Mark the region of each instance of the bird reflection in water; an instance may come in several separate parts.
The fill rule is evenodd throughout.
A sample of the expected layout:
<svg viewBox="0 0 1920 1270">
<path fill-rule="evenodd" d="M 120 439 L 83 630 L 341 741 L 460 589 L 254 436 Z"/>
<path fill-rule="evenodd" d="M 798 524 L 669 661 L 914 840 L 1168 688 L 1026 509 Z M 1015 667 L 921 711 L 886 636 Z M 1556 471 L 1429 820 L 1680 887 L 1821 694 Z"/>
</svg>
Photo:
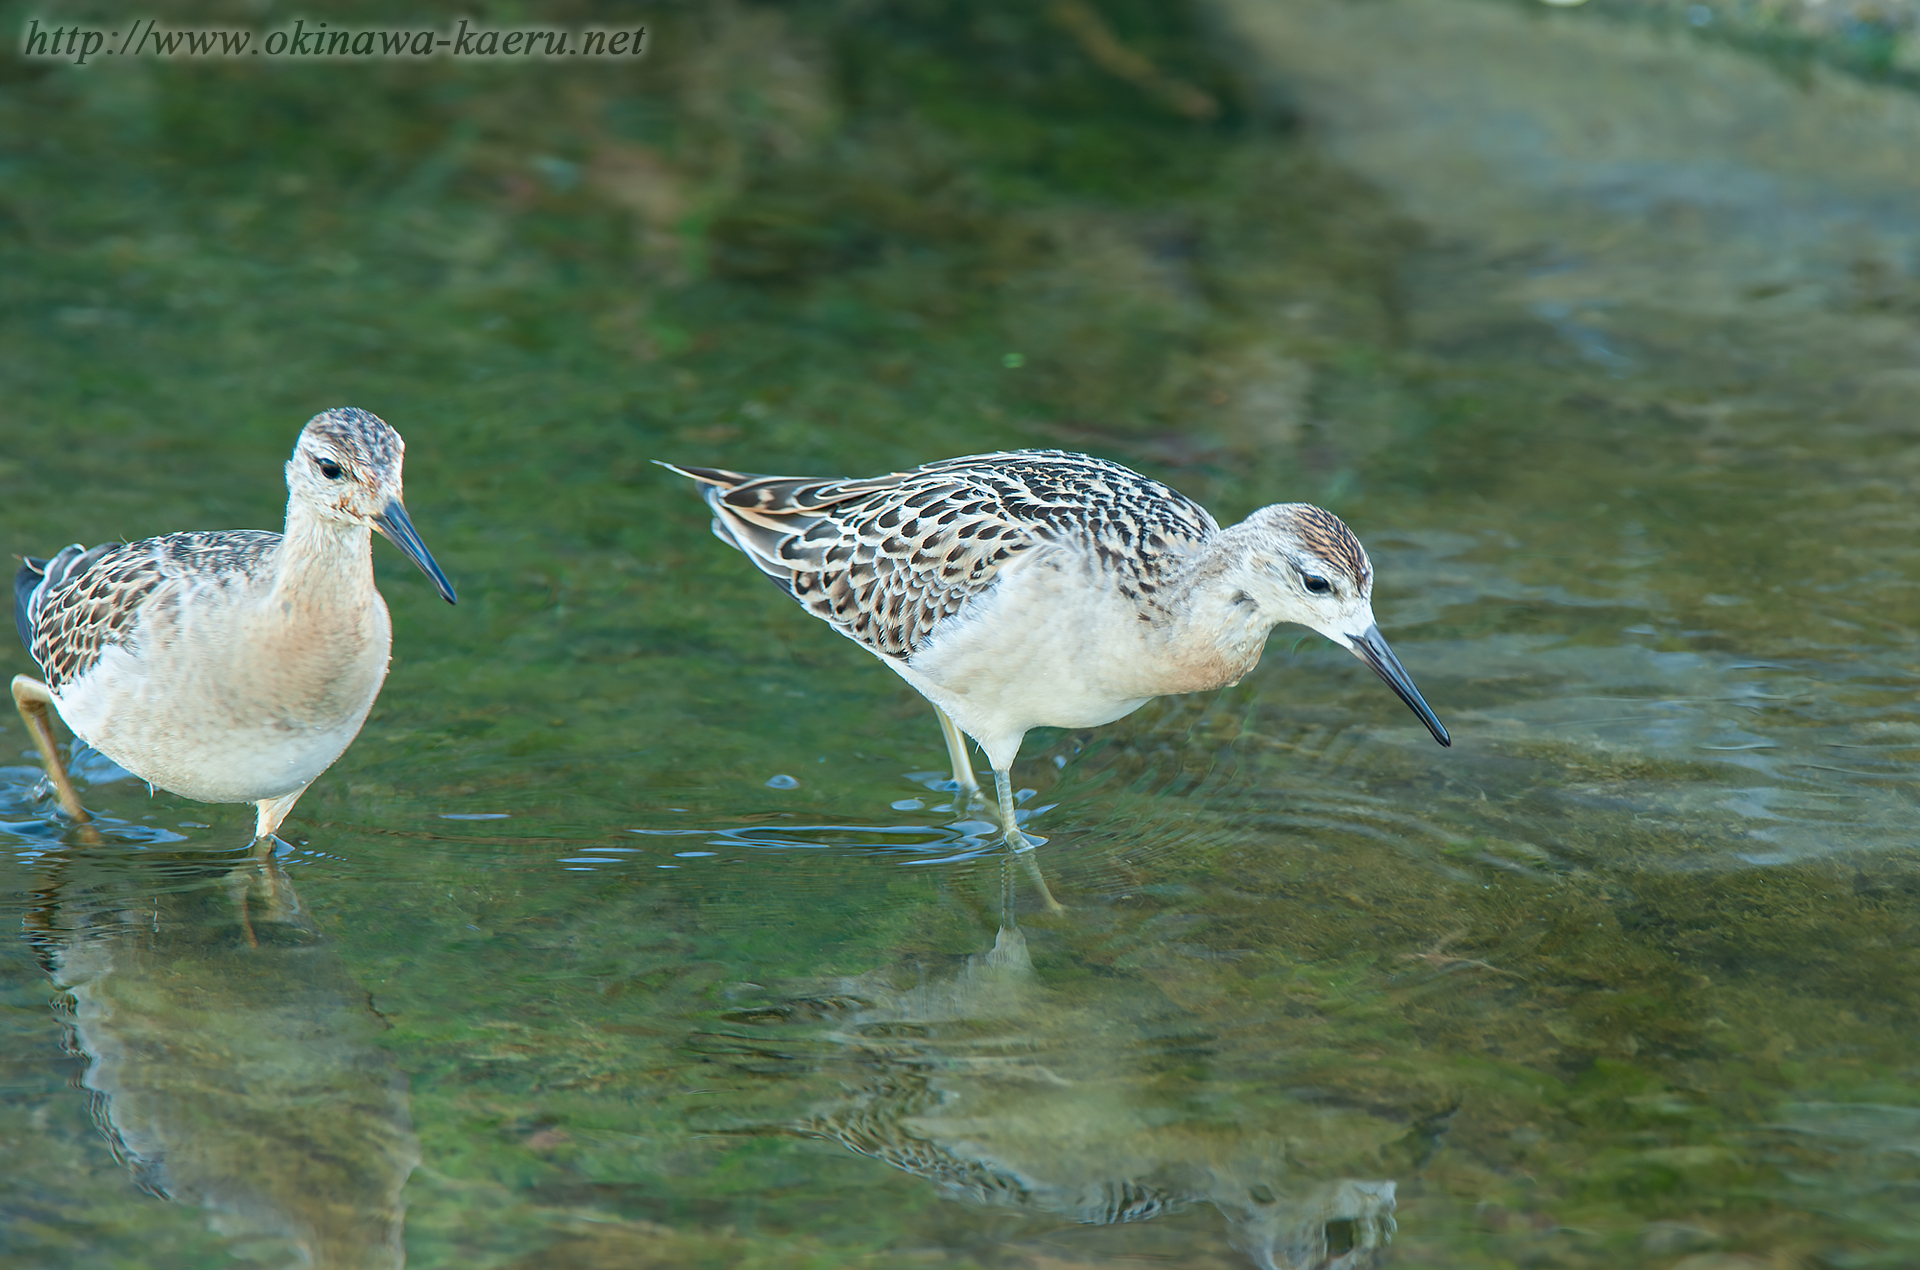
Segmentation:
<svg viewBox="0 0 1920 1270">
<path fill-rule="evenodd" d="M 236 1255 L 252 1261 L 325 1270 L 388 1270 L 402 1265 L 403 1185 L 421 1157 L 409 1114 L 406 1079 L 374 1040 L 386 1026 L 304 910 L 288 877 L 275 865 L 230 853 L 91 850 L 70 858 L 50 855 L 27 933 L 57 987 L 69 1049 L 88 1061 L 82 1083 L 91 1093 L 95 1121 L 138 1185 L 153 1195 L 203 1208 Z"/>
<path fill-rule="evenodd" d="M 1144 1221 L 1211 1203 L 1225 1218 L 1232 1245 L 1263 1270 L 1357 1270 L 1378 1264 L 1395 1230 L 1395 1177 L 1423 1166 L 1445 1129 L 1451 1106 L 1389 1115 L 1323 1096 L 1261 1093 L 1243 1106 L 1220 1098 L 1221 1089 L 1177 1090 L 1184 1077 L 1216 1056 L 1233 1065 L 1250 1055 L 1222 1055 L 1201 1021 L 1146 990 L 1123 1002 L 1076 999 L 1043 987 L 1034 972 L 1023 933 L 1010 923 L 999 931 L 993 950 L 970 957 L 956 976 L 896 990 L 867 977 L 814 986 L 811 994 L 729 1014 L 729 1022 L 754 1027 L 696 1037 L 696 1045 L 757 1075 L 833 1076 L 843 1091 L 787 1121 L 715 1129 L 822 1139 L 930 1181 L 948 1198 L 1098 1226 Z M 809 1045 L 790 1025 L 828 1024 Z M 781 1029 L 774 1049 L 755 1042 L 758 1028 Z M 1272 1035 L 1252 1041 L 1271 1058 Z"/>
</svg>

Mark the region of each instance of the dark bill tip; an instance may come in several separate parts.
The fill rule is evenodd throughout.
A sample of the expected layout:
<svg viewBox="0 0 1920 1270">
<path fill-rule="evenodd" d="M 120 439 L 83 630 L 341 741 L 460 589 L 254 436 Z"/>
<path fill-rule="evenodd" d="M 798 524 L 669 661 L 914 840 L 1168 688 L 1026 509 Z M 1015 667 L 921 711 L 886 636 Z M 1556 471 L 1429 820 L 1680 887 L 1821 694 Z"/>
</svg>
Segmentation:
<svg viewBox="0 0 1920 1270">
<path fill-rule="evenodd" d="M 440 596 L 450 604 L 456 603 L 455 591 L 420 539 L 401 501 L 396 498 L 389 501 L 381 514 L 373 518 L 374 527 L 404 552 L 432 581 Z"/>
<path fill-rule="evenodd" d="M 1451 746 L 1449 733 L 1428 705 L 1384 639 L 1377 626 L 1373 625 L 1362 635 L 1354 639 L 1350 646 L 1351 651 L 1370 667 L 1423 722 L 1440 745 Z"/>
</svg>

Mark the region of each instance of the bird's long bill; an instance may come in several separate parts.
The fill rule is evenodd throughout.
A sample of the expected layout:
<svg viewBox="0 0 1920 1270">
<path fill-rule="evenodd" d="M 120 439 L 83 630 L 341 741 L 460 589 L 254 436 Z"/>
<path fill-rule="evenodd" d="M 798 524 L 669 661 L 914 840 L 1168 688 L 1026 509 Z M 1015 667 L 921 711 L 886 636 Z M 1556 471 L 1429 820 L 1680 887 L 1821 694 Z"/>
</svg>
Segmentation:
<svg viewBox="0 0 1920 1270">
<path fill-rule="evenodd" d="M 1406 705 L 1413 710 L 1441 745 L 1450 747 L 1451 741 L 1448 732 L 1428 705 L 1384 639 L 1377 625 L 1371 625 L 1363 634 L 1354 638 L 1350 646 L 1351 651 L 1377 673 Z"/>
<path fill-rule="evenodd" d="M 396 497 L 388 501 L 383 511 L 373 519 L 374 527 L 398 547 L 429 576 L 441 597 L 451 604 L 456 602 L 455 592 L 419 537 L 401 501 Z"/>
</svg>

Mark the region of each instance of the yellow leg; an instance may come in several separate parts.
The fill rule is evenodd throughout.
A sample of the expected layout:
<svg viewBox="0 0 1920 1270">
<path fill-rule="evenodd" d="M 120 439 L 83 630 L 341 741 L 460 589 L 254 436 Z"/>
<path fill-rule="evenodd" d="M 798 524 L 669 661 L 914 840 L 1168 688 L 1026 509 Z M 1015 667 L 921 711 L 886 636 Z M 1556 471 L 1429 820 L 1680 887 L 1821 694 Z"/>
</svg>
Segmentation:
<svg viewBox="0 0 1920 1270">
<path fill-rule="evenodd" d="M 256 855 L 271 854 L 271 845 L 278 828 L 308 787 L 304 785 L 291 793 L 275 799 L 263 800 L 257 803 L 257 821 L 254 843 Z"/>
<path fill-rule="evenodd" d="M 966 750 L 966 738 L 950 717 L 938 705 L 933 705 L 948 748 L 952 765 L 953 777 L 966 804 L 970 803 L 981 794 L 981 788 L 973 772 Z"/>
<path fill-rule="evenodd" d="M 1023 864 L 1030 880 L 1035 886 L 1048 912 L 1061 913 L 1067 910 L 1051 894 L 1034 852 L 1030 851 L 1019 854 L 1019 858 Z"/>
<path fill-rule="evenodd" d="M 1031 880 L 1035 885 L 1048 911 L 1061 913 L 1064 909 L 1052 896 L 1037 862 L 1034 849 L 1037 844 L 1031 840 L 1018 828 L 1015 817 L 1015 805 L 1009 772 L 996 769 L 994 773 L 1004 838 L 1008 848 L 1020 858 Z"/>
<path fill-rule="evenodd" d="M 232 869 L 225 879 L 225 888 L 234 905 L 249 946 L 259 947 L 259 938 L 251 916 L 251 899 L 257 887 L 263 892 L 266 904 L 263 920 L 274 924 L 286 924 L 296 921 L 300 914 L 299 900 L 289 880 L 271 855 L 270 846 L 274 839 L 269 837 L 262 840 L 270 849 L 264 854 L 257 853 L 247 864 Z"/>
<path fill-rule="evenodd" d="M 50 720 L 53 700 L 50 689 L 43 683 L 23 674 L 12 679 L 12 693 L 18 709 L 40 752 L 62 808 L 70 818 L 80 825 L 91 824 L 91 818 L 82 805 L 55 746 Z"/>
</svg>

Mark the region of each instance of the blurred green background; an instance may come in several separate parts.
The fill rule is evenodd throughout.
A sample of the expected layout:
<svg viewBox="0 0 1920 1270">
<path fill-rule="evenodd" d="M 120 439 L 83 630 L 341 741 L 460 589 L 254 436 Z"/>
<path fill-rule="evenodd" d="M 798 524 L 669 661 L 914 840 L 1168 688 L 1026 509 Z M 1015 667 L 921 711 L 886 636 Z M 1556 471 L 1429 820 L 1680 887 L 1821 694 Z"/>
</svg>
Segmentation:
<svg viewBox="0 0 1920 1270">
<path fill-rule="evenodd" d="M 1916 266 L 1909 14 L 1895 7 L 1815 22 L 1807 9 L 1425 4 L 870 1 L 771 5 L 327 7 L 335 25 L 647 23 L 643 61 L 0 60 L 0 531 L 14 554 L 183 529 L 278 525 L 283 458 L 306 417 L 337 404 L 375 410 L 408 438 L 408 508 L 462 597 L 448 610 L 396 552 L 374 548 L 396 629 L 394 670 L 362 738 L 299 805 L 277 882 L 242 865 L 248 817 L 94 775 L 110 844 L 86 848 L 51 820 L 16 721 L 1 724 L 8 908 L 26 934 L 4 966 L 2 1259 L 25 1266 L 391 1265 L 404 1178 L 404 1248 L 415 1266 L 1244 1266 L 1258 1206 L 1293 1212 L 1327 1264 L 1360 1227 L 1317 1188 L 1339 1179 L 1399 1181 L 1399 1264 L 1735 1268 L 1912 1263 L 1920 879 L 1913 866 Z M 925 704 L 709 538 L 701 504 L 653 458 L 766 472 L 872 474 L 954 454 L 1035 445 L 1091 450 L 1166 479 L 1228 521 L 1272 500 L 1316 500 L 1347 516 L 1379 562 L 1381 622 L 1460 745 L 1444 753 L 1351 657 L 1283 630 L 1258 676 L 1088 734 L 1036 733 L 1017 769 L 1065 915 L 1047 918 L 998 855 L 946 825 L 921 773 L 944 755 Z M 245 1200 L 209 1184 L 166 1205 L 137 1190 L 70 1081 L 170 1144 L 176 1175 L 253 1179 Z M 1153 1221 L 1095 1226 L 1065 1197 L 1125 1183 L 1167 1209 Z M 293 7 L 145 8 L 172 25 L 277 27 Z M 38 20 L 124 25 L 119 10 L 0 6 L 0 31 Z M 982 959 L 1018 919 L 1033 974 Z"/>
</svg>

